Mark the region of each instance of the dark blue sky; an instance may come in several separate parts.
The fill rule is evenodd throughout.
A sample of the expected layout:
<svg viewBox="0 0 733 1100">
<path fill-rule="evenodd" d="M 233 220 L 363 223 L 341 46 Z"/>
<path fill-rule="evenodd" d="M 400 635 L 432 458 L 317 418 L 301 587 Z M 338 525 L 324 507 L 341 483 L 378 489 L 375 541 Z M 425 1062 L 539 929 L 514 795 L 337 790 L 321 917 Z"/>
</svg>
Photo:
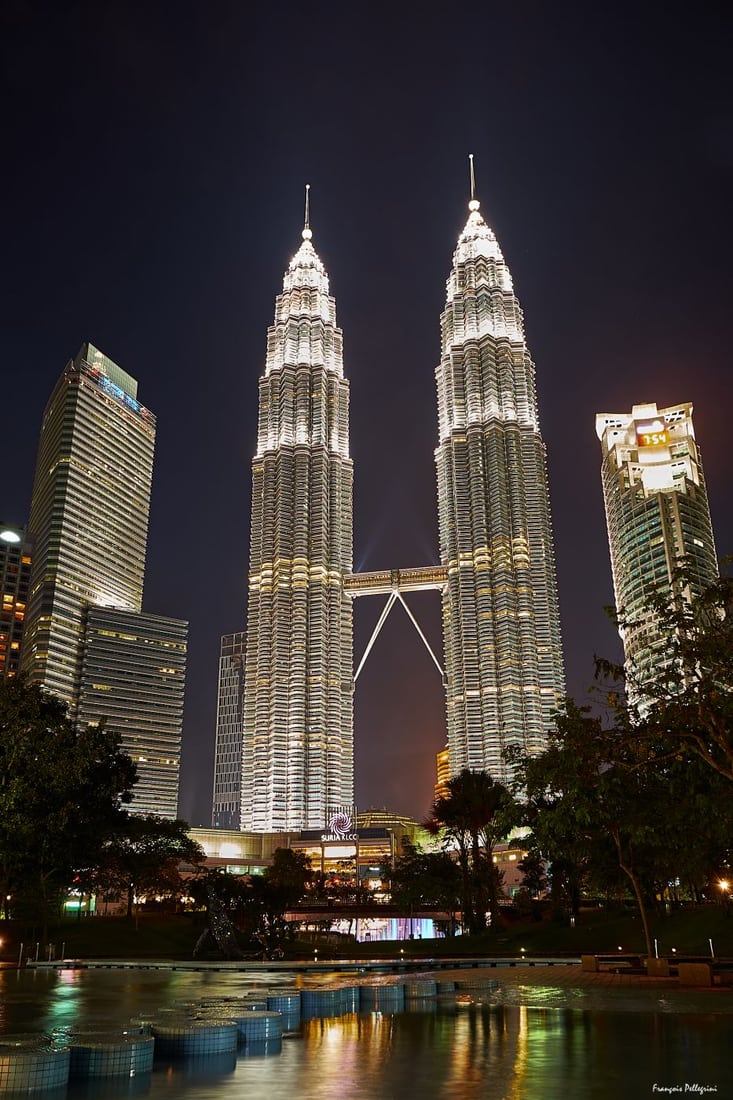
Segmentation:
<svg viewBox="0 0 733 1100">
<path fill-rule="evenodd" d="M 42 409 L 66 361 L 88 338 L 139 380 L 139 397 L 159 418 L 144 607 L 191 621 L 181 812 L 195 824 L 209 822 L 219 637 L 245 626 L 250 470 L 266 333 L 284 270 L 300 239 L 304 183 L 311 183 L 313 241 L 332 279 L 352 398 L 351 442 L 355 468 L 355 563 L 363 569 L 427 564 L 438 559 L 433 450 L 437 440 L 434 370 L 439 358 L 439 320 L 453 248 L 466 217 L 469 151 L 475 154 L 478 196 L 512 270 L 537 371 L 541 425 L 547 445 L 569 692 L 583 699 L 592 680 L 594 652 L 616 656 L 616 638 L 602 608 L 612 600 L 594 413 L 625 410 L 640 401 L 694 402 L 720 555 L 733 552 L 729 475 L 733 121 L 730 18 L 711 6 L 452 3 L 432 12 L 418 4 L 248 4 L 233 0 L 144 4 L 7 0 L 0 15 L 3 169 L 2 287 L 4 473 L 0 519 L 23 523 L 27 514 Z M 444 741 L 443 693 L 433 665 L 398 607 L 358 682 L 356 701 L 357 800 L 361 808 L 375 805 L 423 816 L 431 800 L 435 754 Z M 438 597 L 427 593 L 412 604 L 435 644 L 441 645 Z M 356 604 L 358 660 L 382 605 L 364 599 Z"/>
</svg>

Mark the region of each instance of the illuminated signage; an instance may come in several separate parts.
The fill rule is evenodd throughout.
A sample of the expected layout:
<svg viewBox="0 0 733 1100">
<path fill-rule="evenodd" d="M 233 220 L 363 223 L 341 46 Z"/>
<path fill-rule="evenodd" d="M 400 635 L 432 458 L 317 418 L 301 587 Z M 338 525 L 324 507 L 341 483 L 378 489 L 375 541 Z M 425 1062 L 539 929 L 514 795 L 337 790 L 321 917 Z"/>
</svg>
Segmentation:
<svg viewBox="0 0 733 1100">
<path fill-rule="evenodd" d="M 326 824 L 326 832 L 321 834 L 321 841 L 355 841 L 359 838 L 355 828 L 354 814 L 343 807 L 331 813 Z"/>
<path fill-rule="evenodd" d="M 141 404 L 121 387 L 117 385 L 105 374 L 97 368 L 90 368 L 89 373 L 95 380 L 100 387 L 111 397 L 119 403 L 126 406 L 135 412 L 145 415 L 147 412 Z"/>
<path fill-rule="evenodd" d="M 660 446 L 669 444 L 669 434 L 664 425 L 659 419 L 655 421 L 644 423 L 640 422 L 636 423 L 636 433 L 637 445 L 641 447 Z"/>
</svg>

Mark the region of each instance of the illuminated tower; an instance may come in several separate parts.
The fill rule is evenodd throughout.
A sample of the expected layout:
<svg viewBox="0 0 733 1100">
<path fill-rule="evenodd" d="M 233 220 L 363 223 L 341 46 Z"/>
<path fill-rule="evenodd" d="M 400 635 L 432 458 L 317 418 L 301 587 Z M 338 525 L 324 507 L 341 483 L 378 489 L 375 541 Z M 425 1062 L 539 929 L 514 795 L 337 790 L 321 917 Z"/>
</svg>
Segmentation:
<svg viewBox="0 0 733 1100">
<path fill-rule="evenodd" d="M 621 621 L 620 630 L 633 699 L 633 681 L 642 682 L 660 671 L 665 661 L 664 643 L 655 630 L 655 616 L 647 605 L 652 594 L 679 594 L 690 600 L 718 578 L 717 560 L 705 481 L 692 421 L 693 404 L 687 403 L 659 410 L 655 403 L 634 405 L 630 413 L 596 415 L 596 430 L 602 446 L 602 478 L 616 606 Z M 684 558 L 688 583 L 683 586 L 674 577 Z"/>
<path fill-rule="evenodd" d="M 77 698 L 85 608 L 91 604 L 140 611 L 142 597 L 155 433 L 155 417 L 137 401 L 137 381 L 90 344 L 84 345 L 62 374 L 44 411 L 28 527 L 34 546 L 23 664 L 31 680 L 60 696 L 74 708 Z"/>
<path fill-rule="evenodd" d="M 8 679 L 16 676 L 20 668 L 31 565 L 31 545 L 27 542 L 25 528 L 0 523 L 0 593 L 2 604 L 0 611 L 0 679 Z"/>
<path fill-rule="evenodd" d="M 89 343 L 84 345 L 62 374 L 44 411 L 28 528 L 33 545 L 27 620 L 21 667 L 31 680 L 68 702 L 72 719 L 83 725 L 104 719 L 108 730 L 117 732 L 139 770 L 131 810 L 174 818 L 177 810 L 188 623 L 141 612 L 156 419 L 137 399 L 137 381 Z"/>
<path fill-rule="evenodd" d="M 554 712 L 564 703 L 564 677 L 545 447 L 539 429 L 534 366 L 525 341 L 522 311 L 513 290 L 512 279 L 493 231 L 484 222 L 472 192 L 468 220 L 459 238 L 447 284 L 447 302 L 441 318 L 442 356 L 436 371 L 440 438 L 436 451 L 440 553 L 449 578 L 442 592 L 448 737 L 451 775 L 465 768 L 484 769 L 499 780 L 507 773 L 501 757 L 505 746 L 519 745 L 531 752 L 542 751 Z"/>
<path fill-rule="evenodd" d="M 307 212 L 302 242 L 285 275 L 283 291 L 276 299 L 274 323 L 268 331 L 265 371 L 260 380 L 257 450 L 252 463 L 252 504 L 242 761 L 241 829 L 271 831 L 324 826 L 330 808 L 353 802 L 353 607 L 344 587 L 344 576 L 353 566 L 353 465 L 349 455 L 349 385 L 343 374 L 341 330 L 336 325 L 335 306 L 324 267 L 312 245 Z"/>
</svg>

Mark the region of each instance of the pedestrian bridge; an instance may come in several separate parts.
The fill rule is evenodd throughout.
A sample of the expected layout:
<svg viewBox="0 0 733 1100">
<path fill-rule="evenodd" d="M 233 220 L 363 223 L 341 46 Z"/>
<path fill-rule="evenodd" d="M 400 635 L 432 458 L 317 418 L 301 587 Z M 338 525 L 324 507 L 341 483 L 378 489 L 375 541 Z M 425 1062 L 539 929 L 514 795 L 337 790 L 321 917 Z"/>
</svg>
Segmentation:
<svg viewBox="0 0 733 1100">
<path fill-rule="evenodd" d="M 353 598 L 366 595 L 386 595 L 388 598 L 354 676 L 354 683 L 358 679 L 368 656 L 395 602 L 400 602 L 426 648 L 445 684 L 445 677 L 443 669 L 418 623 L 404 598 L 404 593 L 432 590 L 443 591 L 448 581 L 448 566 L 433 566 L 386 570 L 348 574 L 344 576 L 344 590 Z"/>
<path fill-rule="evenodd" d="M 383 570 L 344 575 L 344 586 L 347 593 L 353 597 L 365 595 L 389 595 L 394 592 L 402 593 L 429 590 L 442 590 L 448 582 L 448 566 L 429 566 L 404 569 Z"/>
</svg>

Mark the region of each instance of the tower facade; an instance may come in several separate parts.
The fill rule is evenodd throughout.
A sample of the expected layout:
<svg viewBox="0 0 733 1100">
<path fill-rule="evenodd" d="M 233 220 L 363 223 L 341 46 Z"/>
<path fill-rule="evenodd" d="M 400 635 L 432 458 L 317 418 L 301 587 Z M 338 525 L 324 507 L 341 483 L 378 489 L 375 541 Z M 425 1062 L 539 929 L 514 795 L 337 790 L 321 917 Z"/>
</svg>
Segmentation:
<svg viewBox="0 0 733 1100">
<path fill-rule="evenodd" d="M 137 612 L 141 607 L 155 436 L 155 417 L 137 401 L 137 381 L 90 344 L 84 345 L 62 374 L 44 411 L 28 527 L 34 546 L 24 653 L 22 666 L 31 680 L 62 698 L 74 708 L 77 701 L 85 610 L 88 605 L 112 606 Z"/>
<path fill-rule="evenodd" d="M 85 344 L 65 369 L 53 391 L 43 417 L 28 529 L 33 546 L 27 621 L 21 666 L 31 681 L 62 698 L 69 706 L 70 717 L 80 726 L 105 720 L 107 728 L 121 736 L 122 746 L 136 764 L 139 778 L 133 793 L 132 811 L 175 817 L 177 812 L 188 623 L 141 612 L 156 423 L 154 415 L 137 401 L 137 381 L 91 344 Z"/>
<path fill-rule="evenodd" d="M 260 380 L 257 450 L 252 463 L 252 504 L 242 757 L 240 826 L 243 830 L 276 831 L 324 826 L 330 807 L 353 803 L 353 608 L 344 586 L 344 576 L 351 571 L 353 554 L 353 467 L 349 452 L 349 385 L 343 373 L 342 339 L 325 269 L 314 248 L 306 221 L 302 243 L 285 274 L 283 292 L 276 299 L 274 323 L 268 331 L 265 370 Z"/>
<path fill-rule="evenodd" d="M 487 770 L 497 780 L 507 776 L 502 754 L 506 746 L 518 745 L 531 752 L 543 751 L 553 716 L 564 701 L 564 676 L 545 448 L 539 426 L 534 366 L 525 341 L 523 315 L 513 289 L 512 279 L 494 234 L 480 214 L 478 200 L 471 199 L 467 222 L 458 240 L 447 285 L 446 305 L 441 318 L 441 359 L 436 371 L 440 439 L 436 451 L 440 554 L 447 576 L 442 598 L 448 739 L 451 775 L 466 768 Z"/>
<path fill-rule="evenodd" d="M 132 757 L 137 769 L 138 780 L 133 790 L 132 812 L 142 814 L 153 814 L 170 819 L 177 818 L 187 649 L 188 622 L 165 617 L 107 607 L 89 607 L 86 613 L 76 722 L 81 728 L 104 720 L 107 729 L 120 735 L 123 749 Z"/>
<path fill-rule="evenodd" d="M 634 683 L 638 685 L 660 673 L 665 661 L 664 642 L 657 632 L 654 612 L 649 609 L 649 598 L 656 594 L 694 598 L 718 578 L 717 558 L 703 469 L 692 420 L 693 406 L 689 403 L 658 410 L 656 403 L 634 405 L 630 413 L 603 413 L 596 415 L 596 429 L 602 448 L 602 479 L 615 598 L 632 700 Z M 684 560 L 688 582 L 682 587 L 676 574 Z"/>
<path fill-rule="evenodd" d="M 31 551 L 24 528 L 11 525 L 0 524 L 0 595 L 2 603 L 0 610 L 0 679 L 10 679 L 19 673 L 22 654 L 23 640 L 32 558 Z"/>
<path fill-rule="evenodd" d="M 246 639 L 245 631 L 222 636 L 219 666 L 213 796 L 212 801 L 212 825 L 216 828 L 235 830 L 240 828 L 242 757 L 242 741 Z"/>
</svg>

